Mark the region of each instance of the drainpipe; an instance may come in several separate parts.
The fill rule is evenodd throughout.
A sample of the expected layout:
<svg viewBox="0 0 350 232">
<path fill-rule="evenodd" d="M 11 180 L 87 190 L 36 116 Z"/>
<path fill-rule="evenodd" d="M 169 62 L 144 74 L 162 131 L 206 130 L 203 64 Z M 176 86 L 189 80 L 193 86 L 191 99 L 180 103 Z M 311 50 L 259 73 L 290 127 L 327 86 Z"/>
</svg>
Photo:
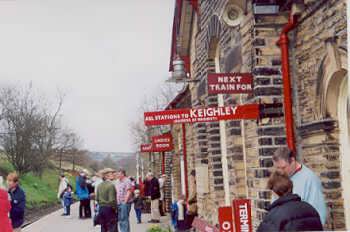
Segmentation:
<svg viewBox="0 0 350 232">
<path fill-rule="evenodd" d="M 281 50 L 282 68 L 283 83 L 284 97 L 284 112 L 285 118 L 287 143 L 288 147 L 293 153 L 295 155 L 296 148 L 295 146 L 294 125 L 292 105 L 291 79 L 290 75 L 289 60 L 289 44 L 288 33 L 296 27 L 297 23 L 297 17 L 291 13 L 289 19 L 288 23 L 284 27 L 279 38 L 278 44 Z"/>
<path fill-rule="evenodd" d="M 187 155 L 186 138 L 186 126 L 183 122 L 182 126 L 183 146 L 183 152 L 184 168 L 185 190 L 185 196 L 187 200 L 188 198 L 188 178 L 187 161 Z"/>
<path fill-rule="evenodd" d="M 162 175 L 166 174 L 165 173 L 165 152 L 163 152 L 161 153 L 162 157 Z"/>
</svg>

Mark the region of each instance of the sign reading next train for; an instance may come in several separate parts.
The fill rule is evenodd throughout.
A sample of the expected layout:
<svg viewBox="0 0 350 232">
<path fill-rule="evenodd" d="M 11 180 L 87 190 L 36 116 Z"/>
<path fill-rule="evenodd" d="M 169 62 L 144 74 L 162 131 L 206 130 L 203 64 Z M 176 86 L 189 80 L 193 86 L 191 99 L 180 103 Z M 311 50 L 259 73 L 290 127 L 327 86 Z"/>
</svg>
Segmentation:
<svg viewBox="0 0 350 232">
<path fill-rule="evenodd" d="M 208 94 L 243 94 L 252 93 L 253 91 L 253 77 L 251 73 L 212 73 L 208 74 Z"/>
<path fill-rule="evenodd" d="M 259 104 L 247 104 L 245 105 L 234 106 L 218 107 L 214 107 L 191 109 L 184 109 L 170 110 L 154 112 L 145 112 L 144 117 L 145 125 L 147 126 L 164 125 L 180 123 L 186 123 L 207 122 L 223 120 L 244 119 L 255 119 L 259 118 Z"/>
</svg>

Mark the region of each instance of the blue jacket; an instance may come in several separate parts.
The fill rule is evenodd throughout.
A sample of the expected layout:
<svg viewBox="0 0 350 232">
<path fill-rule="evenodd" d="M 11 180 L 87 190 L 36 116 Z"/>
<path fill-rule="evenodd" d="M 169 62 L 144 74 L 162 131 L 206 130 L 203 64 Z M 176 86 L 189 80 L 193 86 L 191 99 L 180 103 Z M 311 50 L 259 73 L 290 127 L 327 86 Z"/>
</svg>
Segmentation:
<svg viewBox="0 0 350 232">
<path fill-rule="evenodd" d="M 176 228 L 177 228 L 177 224 L 178 212 L 177 202 L 175 202 L 171 204 L 171 219 L 172 225 Z"/>
<path fill-rule="evenodd" d="M 24 215 L 26 200 L 25 193 L 19 186 L 13 191 L 10 190 L 9 192 L 11 199 L 11 207 L 10 216 L 12 223 L 13 228 L 20 228 L 21 226 L 24 222 Z"/>
<path fill-rule="evenodd" d="M 84 184 L 85 180 L 80 176 L 79 175 L 76 179 L 76 194 L 79 199 L 80 200 L 84 200 L 89 199 L 89 192 L 86 184 Z"/>
<path fill-rule="evenodd" d="M 64 205 L 65 206 L 70 206 L 73 202 L 72 193 L 70 192 L 65 191 L 63 195 Z"/>
</svg>

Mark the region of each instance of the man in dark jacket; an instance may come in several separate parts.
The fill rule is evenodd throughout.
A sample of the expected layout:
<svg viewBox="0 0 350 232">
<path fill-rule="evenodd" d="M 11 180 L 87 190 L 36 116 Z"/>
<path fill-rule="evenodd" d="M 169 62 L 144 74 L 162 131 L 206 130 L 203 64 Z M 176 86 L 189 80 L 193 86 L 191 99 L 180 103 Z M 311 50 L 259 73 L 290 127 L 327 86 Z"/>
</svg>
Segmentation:
<svg viewBox="0 0 350 232">
<path fill-rule="evenodd" d="M 10 173 L 7 177 L 7 184 L 9 189 L 9 193 L 11 198 L 11 206 L 10 217 L 14 231 L 15 232 L 19 232 L 21 231 L 21 227 L 24 221 L 24 215 L 26 200 L 25 194 L 23 190 L 19 187 L 19 178 L 17 174 L 15 173 Z"/>
<path fill-rule="evenodd" d="M 151 223 L 160 223 L 159 201 L 160 197 L 160 188 L 158 179 L 155 177 L 154 177 L 153 173 L 148 173 L 147 176 L 147 180 L 149 181 L 149 185 L 150 189 L 149 190 L 151 201 L 151 220 L 148 222 Z"/>
<path fill-rule="evenodd" d="M 289 179 L 288 174 L 282 171 L 275 171 L 271 176 L 268 182 L 268 188 L 280 197 L 268 208 L 268 213 L 265 217 L 263 221 L 258 228 L 257 232 L 274 231 L 321 231 L 323 230 L 319 214 L 310 204 L 301 200 L 300 196 L 292 193 L 293 185 L 292 181 Z"/>
</svg>

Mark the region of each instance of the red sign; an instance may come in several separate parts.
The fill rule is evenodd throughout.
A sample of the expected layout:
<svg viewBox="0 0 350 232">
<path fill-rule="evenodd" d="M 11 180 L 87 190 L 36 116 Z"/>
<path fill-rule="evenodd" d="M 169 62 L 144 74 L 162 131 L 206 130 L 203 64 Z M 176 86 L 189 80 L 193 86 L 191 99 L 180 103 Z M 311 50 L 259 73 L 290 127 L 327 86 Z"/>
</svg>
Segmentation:
<svg viewBox="0 0 350 232">
<path fill-rule="evenodd" d="M 253 91 L 253 77 L 251 73 L 211 73 L 209 74 L 208 75 L 208 94 L 233 94 L 248 93 L 252 93 Z"/>
<path fill-rule="evenodd" d="M 144 121 L 146 126 L 163 125 L 181 123 L 209 122 L 214 121 L 224 120 L 243 119 L 255 119 L 259 118 L 259 104 L 248 104 L 244 105 L 237 106 L 215 107 L 204 108 L 190 109 L 184 109 L 170 110 L 154 112 L 144 112 Z"/>
<path fill-rule="evenodd" d="M 192 226 L 197 230 L 201 232 L 219 232 L 219 231 L 216 227 L 211 225 L 207 222 L 202 219 L 198 218 L 199 217 L 195 217 L 194 222 L 193 220 Z"/>
<path fill-rule="evenodd" d="M 234 216 L 236 232 L 253 232 L 252 228 L 251 209 L 251 204 L 250 200 L 246 199 L 236 199 L 238 200 L 233 200 L 233 204 Z"/>
<path fill-rule="evenodd" d="M 171 144 L 172 142 L 172 135 L 171 133 L 167 133 L 165 134 L 160 135 L 156 136 L 153 136 L 152 139 L 152 143 L 157 144 Z"/>
<path fill-rule="evenodd" d="M 173 150 L 173 146 L 172 143 L 155 143 L 157 144 L 152 144 L 153 147 L 152 148 L 153 152 L 164 152 L 171 151 Z"/>
<path fill-rule="evenodd" d="M 220 228 L 220 232 L 234 232 L 233 221 L 233 216 L 232 207 L 220 207 L 218 210 L 219 222 Z"/>
<path fill-rule="evenodd" d="M 140 149 L 141 152 L 152 152 L 152 144 L 141 144 Z"/>
<path fill-rule="evenodd" d="M 171 133 L 166 133 L 166 134 L 155 136 L 152 137 L 152 143 L 148 144 L 142 144 L 140 149 L 142 153 L 143 152 L 164 152 L 171 151 L 174 149 L 172 137 Z"/>
<path fill-rule="evenodd" d="M 161 144 L 142 144 L 140 148 L 140 151 L 143 152 L 163 152 L 172 151 L 174 147 L 173 146 L 172 144 L 163 144 L 159 143 Z"/>
</svg>

